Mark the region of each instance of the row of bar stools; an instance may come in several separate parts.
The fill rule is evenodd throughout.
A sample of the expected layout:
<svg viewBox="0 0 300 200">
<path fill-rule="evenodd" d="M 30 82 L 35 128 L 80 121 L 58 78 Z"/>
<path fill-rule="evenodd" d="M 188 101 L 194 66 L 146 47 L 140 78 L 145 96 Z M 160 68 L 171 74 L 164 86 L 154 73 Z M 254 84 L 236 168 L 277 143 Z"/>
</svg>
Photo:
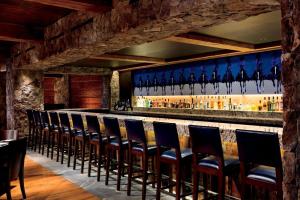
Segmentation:
<svg viewBox="0 0 300 200">
<path fill-rule="evenodd" d="M 42 136 L 43 128 L 41 118 L 40 111 L 36 110 L 33 110 L 34 124 L 34 135 L 33 133 L 34 137 L 34 151 L 36 151 L 38 147 L 38 151 L 40 154 L 42 141 Z"/>
</svg>

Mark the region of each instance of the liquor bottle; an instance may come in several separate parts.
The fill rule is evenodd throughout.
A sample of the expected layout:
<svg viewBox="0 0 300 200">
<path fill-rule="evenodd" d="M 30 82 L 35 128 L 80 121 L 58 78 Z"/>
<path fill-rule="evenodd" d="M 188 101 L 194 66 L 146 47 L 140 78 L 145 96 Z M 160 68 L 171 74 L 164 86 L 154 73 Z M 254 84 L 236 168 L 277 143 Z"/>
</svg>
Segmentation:
<svg viewBox="0 0 300 200">
<path fill-rule="evenodd" d="M 218 110 L 221 110 L 222 109 L 222 105 L 220 96 L 218 96 L 218 100 L 217 105 Z"/>
<path fill-rule="evenodd" d="M 228 104 L 226 96 L 224 97 L 223 106 L 223 110 L 228 110 L 229 108 L 228 109 Z"/>
<path fill-rule="evenodd" d="M 212 109 L 217 110 L 218 110 L 218 100 L 216 95 L 214 98 L 214 108 Z"/>
<path fill-rule="evenodd" d="M 228 107 L 229 110 L 232 110 L 232 102 L 231 98 L 229 98 Z"/>
<path fill-rule="evenodd" d="M 195 105 L 194 107 L 194 99 L 192 97 L 191 104 L 191 109 L 194 109 Z"/>
<path fill-rule="evenodd" d="M 209 95 L 206 100 L 206 109 L 210 109 L 210 102 Z"/>
<path fill-rule="evenodd" d="M 279 110 L 280 105 L 279 98 L 280 97 L 277 97 L 275 103 L 275 111 L 278 112 Z"/>
<path fill-rule="evenodd" d="M 263 104 L 263 109 L 261 110 L 265 111 L 268 111 L 267 103 L 266 98 L 267 97 L 264 97 Z"/>
<path fill-rule="evenodd" d="M 272 111 L 271 108 L 271 102 L 270 97 L 268 97 L 267 106 L 267 111 Z"/>
<path fill-rule="evenodd" d="M 279 111 L 282 112 L 283 110 L 283 98 L 281 96 L 279 104 Z"/>
<path fill-rule="evenodd" d="M 212 109 L 214 109 L 214 97 L 212 96 L 210 100 L 210 104 L 209 108 Z"/>
<path fill-rule="evenodd" d="M 196 95 L 195 100 L 193 107 L 194 109 L 198 109 L 198 100 Z M 192 99 L 193 101 L 193 98 Z"/>
<path fill-rule="evenodd" d="M 276 111 L 276 105 L 275 98 L 273 95 L 271 103 L 271 111 Z"/>
<path fill-rule="evenodd" d="M 261 100 L 259 100 L 258 107 L 258 111 L 262 111 L 263 110 L 263 106 Z"/>
<path fill-rule="evenodd" d="M 202 111 L 203 107 L 203 102 L 201 97 L 199 104 L 199 109 L 201 109 Z"/>
</svg>

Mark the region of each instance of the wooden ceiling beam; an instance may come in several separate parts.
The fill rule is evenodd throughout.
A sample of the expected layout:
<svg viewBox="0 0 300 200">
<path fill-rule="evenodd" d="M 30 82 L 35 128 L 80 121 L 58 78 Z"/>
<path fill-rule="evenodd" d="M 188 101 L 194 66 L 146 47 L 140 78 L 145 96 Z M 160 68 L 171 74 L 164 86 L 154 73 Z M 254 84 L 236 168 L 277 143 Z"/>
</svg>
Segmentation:
<svg viewBox="0 0 300 200">
<path fill-rule="evenodd" d="M 243 52 L 250 51 L 254 49 L 255 47 L 254 45 L 242 42 L 235 41 L 217 37 L 211 36 L 195 33 L 185 33 L 187 34 L 182 34 L 175 36 L 170 37 L 165 39 L 166 40 L 181 43 L 211 47 L 221 49 L 225 49 Z"/>
<path fill-rule="evenodd" d="M 177 60 L 169 61 L 164 64 L 149 64 L 141 66 L 137 66 L 124 68 L 119 69 L 118 71 L 124 71 L 140 69 L 147 68 L 157 67 L 162 66 L 179 64 L 192 62 L 199 61 L 214 59 L 228 57 L 243 55 L 255 53 L 265 52 L 268 51 L 279 50 L 281 49 L 281 45 L 267 46 L 263 46 L 262 44 L 262 48 L 253 49 L 252 51 L 242 52 L 224 52 L 224 50 L 219 52 L 214 52 L 210 55 L 201 56 L 197 56 L 192 58 L 182 59 Z"/>
<path fill-rule="evenodd" d="M 102 4 L 98 4 L 87 2 L 81 2 L 73 0 L 23 0 L 29 2 L 42 4 L 52 6 L 69 9 L 79 11 L 86 12 L 84 11 L 93 12 L 100 12 L 98 13 L 106 12 L 110 10 L 111 10 L 111 6 L 106 5 Z"/>
<path fill-rule="evenodd" d="M 165 59 L 156 58 L 140 56 L 123 55 L 117 54 L 102 54 L 104 55 L 90 57 L 90 58 L 95 59 L 103 60 L 120 61 L 135 62 L 139 63 L 143 63 L 166 64 L 166 63 Z"/>
<path fill-rule="evenodd" d="M 16 24 L 4 23 L 0 23 L 0 40 L 4 41 L 21 42 L 26 42 L 30 41 L 35 42 L 39 42 L 43 39 L 43 35 L 42 32 L 30 30 L 30 29 L 24 26 Z"/>
</svg>

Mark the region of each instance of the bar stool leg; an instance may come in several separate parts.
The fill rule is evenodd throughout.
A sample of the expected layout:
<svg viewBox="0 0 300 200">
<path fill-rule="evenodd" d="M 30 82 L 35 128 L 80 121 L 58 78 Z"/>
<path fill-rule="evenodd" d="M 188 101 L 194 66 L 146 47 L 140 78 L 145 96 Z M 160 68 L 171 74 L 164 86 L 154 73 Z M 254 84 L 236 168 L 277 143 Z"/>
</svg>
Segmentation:
<svg viewBox="0 0 300 200">
<path fill-rule="evenodd" d="M 62 136 L 62 140 L 61 151 L 61 155 L 62 153 L 61 158 L 61 164 L 63 164 L 64 158 L 65 142 L 65 136 Z"/>
<path fill-rule="evenodd" d="M 127 191 L 127 195 L 130 196 L 131 194 L 131 188 L 132 176 L 133 164 L 133 160 L 131 150 L 129 150 L 129 154 L 128 161 L 129 164 L 128 169 L 128 178 Z"/>
<path fill-rule="evenodd" d="M 110 156 L 111 158 L 110 152 L 110 148 L 108 148 L 107 154 L 106 169 L 106 174 L 105 185 L 108 185 L 109 173 L 110 161 L 111 163 Z"/>
<path fill-rule="evenodd" d="M 89 155 L 88 170 L 88 177 L 92 176 L 91 175 L 91 172 L 92 158 L 94 146 L 93 144 L 89 144 Z"/>
<path fill-rule="evenodd" d="M 156 200 L 160 200 L 161 181 L 161 168 L 159 159 L 156 160 L 158 160 L 157 165 L 157 187 L 156 196 Z"/>
<path fill-rule="evenodd" d="M 198 199 L 198 195 L 199 179 L 199 175 L 197 171 L 195 170 L 193 173 L 193 200 L 197 200 Z"/>
<path fill-rule="evenodd" d="M 61 149 L 61 143 L 62 137 L 60 133 L 58 133 L 56 137 L 57 141 L 57 156 L 56 161 L 59 162 L 59 157 Z M 52 139 L 54 140 L 53 143 L 54 145 L 55 141 L 55 137 Z M 54 149 L 54 146 L 51 147 Z"/>
<path fill-rule="evenodd" d="M 117 179 L 117 191 L 121 191 L 120 190 L 121 177 L 123 166 L 123 159 L 124 161 L 121 149 L 118 150 L 119 158 L 118 162 L 117 166 L 118 164 Z"/>
<path fill-rule="evenodd" d="M 73 166 L 73 170 L 76 170 L 76 162 L 78 151 L 78 147 L 77 149 L 78 145 L 79 145 L 77 140 L 75 138 L 74 143 L 74 159 Z"/>
<path fill-rule="evenodd" d="M 225 187 L 225 177 L 222 173 L 218 175 L 218 198 L 219 200 L 223 200 L 224 199 Z"/>
<path fill-rule="evenodd" d="M 145 153 L 142 157 L 143 161 L 143 178 L 142 193 L 142 200 L 145 200 L 146 196 L 146 188 L 148 176 L 147 171 L 148 173 L 148 157 Z"/>
<path fill-rule="evenodd" d="M 72 146 L 73 140 L 72 142 L 73 139 L 69 134 L 68 138 L 69 142 L 68 140 L 68 161 L 67 166 L 70 167 L 71 158 L 72 150 Z"/>
<path fill-rule="evenodd" d="M 181 190 L 180 191 L 181 187 L 181 167 L 180 163 L 177 163 L 176 174 L 176 200 L 180 200 Z"/>
<path fill-rule="evenodd" d="M 101 146 L 98 145 L 98 146 L 94 147 L 97 148 L 98 147 L 98 157 L 99 155 L 98 159 L 97 172 L 97 180 L 99 183 L 100 179 L 101 166 L 102 160 L 102 153 Z M 95 151 L 96 153 L 96 150 Z M 97 155 L 96 156 L 97 158 Z"/>
<path fill-rule="evenodd" d="M 82 148 L 81 150 L 82 154 L 81 159 L 82 157 L 81 164 L 81 174 L 85 173 L 84 172 L 84 166 L 85 158 L 86 142 L 84 137 L 82 142 L 81 140 Z"/>
</svg>

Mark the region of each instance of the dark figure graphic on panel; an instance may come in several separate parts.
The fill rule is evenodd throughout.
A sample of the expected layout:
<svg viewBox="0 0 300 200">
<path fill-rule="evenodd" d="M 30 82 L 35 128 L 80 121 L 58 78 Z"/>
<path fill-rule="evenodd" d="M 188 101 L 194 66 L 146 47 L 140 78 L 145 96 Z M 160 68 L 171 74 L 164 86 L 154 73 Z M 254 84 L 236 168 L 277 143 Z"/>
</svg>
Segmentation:
<svg viewBox="0 0 300 200">
<path fill-rule="evenodd" d="M 195 73 L 192 71 L 194 70 L 192 70 L 189 77 L 188 82 L 190 90 L 190 95 L 194 95 L 194 88 L 196 81 Z"/>
<path fill-rule="evenodd" d="M 281 78 L 281 71 L 279 67 L 278 63 L 276 63 L 276 59 L 275 59 L 273 54 L 272 62 L 272 66 L 271 71 L 270 78 L 272 81 L 273 85 L 276 89 L 276 92 L 274 93 L 278 94 L 281 93 L 281 83 L 282 85 Z"/>
<path fill-rule="evenodd" d="M 158 87 L 159 83 L 158 82 L 157 75 L 155 72 L 153 79 L 153 84 L 154 92 L 156 93 L 158 91 Z"/>
<path fill-rule="evenodd" d="M 182 70 L 179 77 L 179 85 L 180 93 L 182 96 L 184 87 L 185 83 L 184 70 L 185 69 L 182 69 Z"/>
<path fill-rule="evenodd" d="M 146 83 L 145 83 L 147 95 L 149 95 L 150 88 L 150 84 L 149 75 L 147 75 Z"/>
<path fill-rule="evenodd" d="M 260 54 L 257 54 L 256 57 L 256 70 L 254 71 L 253 78 L 256 82 L 257 91 L 259 94 L 263 92 L 264 90 L 264 78 L 262 66 L 261 58 Z"/>
<path fill-rule="evenodd" d="M 215 61 L 215 65 L 214 69 L 212 73 L 211 80 L 212 85 L 213 83 L 214 93 L 217 94 L 219 93 L 219 88 L 220 76 L 218 74 L 219 67 L 217 61 Z"/>
<path fill-rule="evenodd" d="M 245 94 L 246 92 L 246 81 L 249 79 L 247 73 L 245 69 L 245 60 L 243 56 L 241 56 L 240 59 L 240 69 L 238 74 L 236 78 L 237 82 L 238 80 L 240 84 L 241 94 Z"/>
<path fill-rule="evenodd" d="M 166 95 L 166 83 L 167 85 L 166 81 L 165 72 L 163 72 L 161 78 L 161 84 L 160 84 L 162 88 L 162 95 Z"/>
<path fill-rule="evenodd" d="M 227 91 L 227 94 L 231 94 L 232 92 L 232 85 L 234 81 L 234 79 L 231 68 L 231 62 L 229 58 L 226 59 L 227 65 L 227 67 L 223 78 L 223 82 L 225 82 Z"/>
<path fill-rule="evenodd" d="M 173 69 L 170 74 L 169 84 L 171 88 L 172 95 L 175 95 L 175 83 L 176 85 L 175 80 L 174 73 Z"/>
<path fill-rule="evenodd" d="M 202 66 L 201 69 L 201 73 L 199 78 L 199 82 L 201 87 L 201 94 L 206 94 L 206 85 L 208 82 L 207 76 L 206 73 L 204 66 Z"/>
<path fill-rule="evenodd" d="M 143 83 L 141 75 L 139 78 L 138 89 L 139 87 L 140 96 L 142 96 Z"/>
</svg>

